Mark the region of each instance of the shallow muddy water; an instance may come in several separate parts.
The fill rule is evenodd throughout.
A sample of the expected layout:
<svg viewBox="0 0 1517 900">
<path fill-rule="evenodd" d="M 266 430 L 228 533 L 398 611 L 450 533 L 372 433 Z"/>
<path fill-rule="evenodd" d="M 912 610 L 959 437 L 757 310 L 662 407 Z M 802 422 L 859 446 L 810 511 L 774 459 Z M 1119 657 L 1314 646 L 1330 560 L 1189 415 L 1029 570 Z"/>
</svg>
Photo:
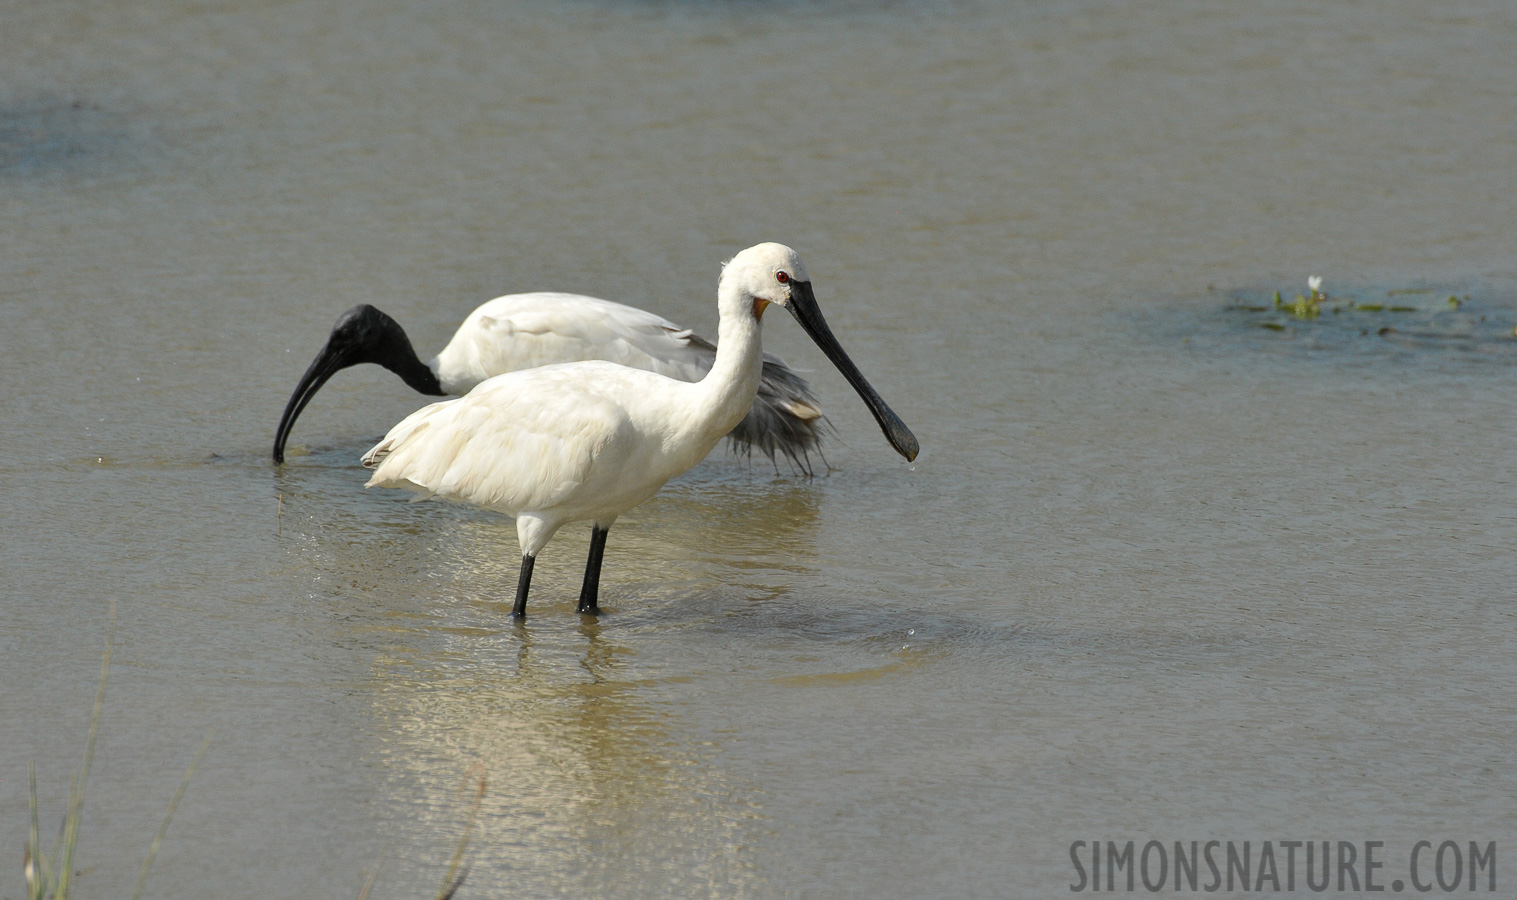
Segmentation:
<svg viewBox="0 0 1517 900">
<path fill-rule="evenodd" d="M 1385 841 L 1379 883 L 1404 878 L 1415 841 L 1502 842 L 1513 834 L 1517 538 L 1517 337 L 1517 10 L 1501 2 L 1326 4 L 449 2 L 356 3 L 0 3 L 0 414 L 6 426 L 0 530 L 0 897 L 21 897 L 28 761 L 36 760 L 45 831 L 57 824 L 82 753 L 113 600 L 116 645 L 78 858 L 77 898 L 126 897 L 176 783 L 208 730 L 215 734 L 156 860 L 148 894 L 166 897 L 354 897 L 382 860 L 373 898 L 429 896 L 444 876 L 480 775 L 487 781 L 459 897 L 1042 897 L 1071 893 L 1074 841 Z M 718 263 L 761 239 L 800 250 L 835 332 L 924 447 L 914 466 L 898 459 L 847 385 L 787 317 L 769 317 L 765 345 L 808 373 L 837 431 L 814 480 L 718 450 L 611 531 L 597 622 L 572 612 L 588 535 L 567 528 L 540 557 L 527 625 L 508 620 L 518 561 L 513 523 L 489 513 L 366 490 L 357 457 L 422 399 L 373 366 L 338 375 L 299 419 L 286 466 L 268 460 L 279 411 L 339 311 L 367 301 L 396 316 L 428 357 L 474 305 L 504 292 L 557 288 L 624 300 L 714 336 Z M 1311 276 L 1329 295 L 1314 319 L 1285 310 Z"/>
</svg>

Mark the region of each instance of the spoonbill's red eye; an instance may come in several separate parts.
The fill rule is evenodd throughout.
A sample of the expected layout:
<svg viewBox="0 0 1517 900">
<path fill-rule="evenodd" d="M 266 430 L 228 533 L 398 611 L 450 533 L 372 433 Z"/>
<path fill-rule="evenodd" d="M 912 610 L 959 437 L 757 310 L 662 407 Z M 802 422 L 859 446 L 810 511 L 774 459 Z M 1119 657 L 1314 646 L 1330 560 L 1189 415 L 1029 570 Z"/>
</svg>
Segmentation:
<svg viewBox="0 0 1517 900">
<path fill-rule="evenodd" d="M 789 274 L 782 270 L 777 272 L 775 277 L 780 284 L 789 283 L 790 278 Z"/>
</svg>

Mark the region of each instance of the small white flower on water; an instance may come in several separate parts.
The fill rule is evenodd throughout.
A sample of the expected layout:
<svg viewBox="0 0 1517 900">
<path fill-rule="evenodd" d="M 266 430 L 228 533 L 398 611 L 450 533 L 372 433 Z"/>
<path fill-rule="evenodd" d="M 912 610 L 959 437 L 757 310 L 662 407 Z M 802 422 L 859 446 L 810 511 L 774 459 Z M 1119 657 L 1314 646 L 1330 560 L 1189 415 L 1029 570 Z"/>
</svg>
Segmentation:
<svg viewBox="0 0 1517 900">
<path fill-rule="evenodd" d="M 1308 277 L 1308 285 L 1311 292 L 1315 293 L 1320 292 L 1323 280 L 1320 276 L 1313 275 Z"/>
</svg>

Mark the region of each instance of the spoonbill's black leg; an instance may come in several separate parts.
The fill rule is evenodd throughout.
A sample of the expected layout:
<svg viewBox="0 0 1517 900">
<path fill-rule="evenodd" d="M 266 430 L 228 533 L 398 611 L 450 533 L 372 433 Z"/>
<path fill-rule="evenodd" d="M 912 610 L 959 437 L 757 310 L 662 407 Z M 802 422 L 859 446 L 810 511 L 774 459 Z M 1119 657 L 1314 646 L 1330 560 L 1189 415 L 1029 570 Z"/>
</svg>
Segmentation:
<svg viewBox="0 0 1517 900">
<path fill-rule="evenodd" d="M 603 529 L 592 525 L 592 534 L 582 589 L 577 608 L 578 613 L 599 614 L 598 585 L 605 544 L 609 529 Z"/>
<path fill-rule="evenodd" d="M 530 585 L 535 558 L 533 555 L 523 555 L 518 584 L 512 615 L 517 618 L 524 618 L 528 593 Z"/>
</svg>

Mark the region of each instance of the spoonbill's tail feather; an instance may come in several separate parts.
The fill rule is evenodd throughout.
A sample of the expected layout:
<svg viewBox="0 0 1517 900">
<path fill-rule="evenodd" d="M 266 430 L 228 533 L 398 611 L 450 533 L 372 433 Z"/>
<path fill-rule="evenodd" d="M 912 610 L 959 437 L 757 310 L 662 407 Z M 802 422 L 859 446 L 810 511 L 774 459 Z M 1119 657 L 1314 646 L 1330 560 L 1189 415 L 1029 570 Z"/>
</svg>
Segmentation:
<svg viewBox="0 0 1517 900">
<path fill-rule="evenodd" d="M 777 357 L 765 353 L 759 386 L 751 410 L 728 435 L 735 453 L 750 454 L 755 448 L 773 462 L 778 452 L 807 474 L 811 473 L 809 454 L 819 450 L 823 435 L 830 427 L 808 383 Z"/>
</svg>

